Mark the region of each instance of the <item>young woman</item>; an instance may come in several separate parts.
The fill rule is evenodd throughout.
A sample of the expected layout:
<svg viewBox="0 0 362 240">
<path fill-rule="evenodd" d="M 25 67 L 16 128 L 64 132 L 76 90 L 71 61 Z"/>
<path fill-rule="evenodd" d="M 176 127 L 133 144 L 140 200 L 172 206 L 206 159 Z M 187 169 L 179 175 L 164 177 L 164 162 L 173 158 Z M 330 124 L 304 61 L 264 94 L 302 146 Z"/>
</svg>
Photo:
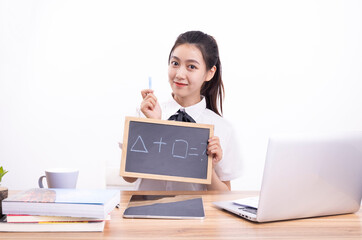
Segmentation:
<svg viewBox="0 0 362 240">
<path fill-rule="evenodd" d="M 221 75 L 221 65 L 217 43 L 213 37 L 202 32 L 198 31 L 190 31 L 179 35 L 169 55 L 168 77 L 172 92 L 171 98 L 167 103 L 160 104 L 152 90 L 148 89 L 141 91 L 143 99 L 140 108 L 140 115 L 148 118 L 181 120 L 214 125 L 214 132 L 215 136 L 209 139 L 208 144 L 207 153 L 212 156 L 213 162 L 212 181 L 210 185 L 159 180 L 139 179 L 138 190 L 222 190 L 227 191 L 231 190 L 230 181 L 238 177 L 240 173 L 240 157 L 238 153 L 238 148 L 231 126 L 222 117 L 222 104 L 224 92 L 224 88 Z M 136 178 L 123 177 L 126 181 L 133 182 L 137 180 Z"/>
</svg>

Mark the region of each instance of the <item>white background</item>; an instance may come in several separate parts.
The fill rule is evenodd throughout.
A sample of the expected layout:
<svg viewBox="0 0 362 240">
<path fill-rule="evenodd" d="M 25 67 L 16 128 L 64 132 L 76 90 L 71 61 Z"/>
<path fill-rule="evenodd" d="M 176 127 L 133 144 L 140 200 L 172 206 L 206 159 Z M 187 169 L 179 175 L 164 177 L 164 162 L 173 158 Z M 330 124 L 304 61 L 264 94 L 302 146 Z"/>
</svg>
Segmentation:
<svg viewBox="0 0 362 240">
<path fill-rule="evenodd" d="M 0 164 L 10 172 L 4 177 L 2 185 L 14 189 L 37 187 L 37 180 L 47 167 L 74 167 L 80 169 L 78 188 L 98 188 L 123 183 L 118 175 L 121 154 L 117 143 L 122 140 L 124 116 L 133 114 L 141 99 L 140 90 L 148 87 L 148 76 L 152 76 L 154 90 L 161 101 L 168 98 L 171 91 L 167 81 L 167 58 L 174 41 L 180 33 L 190 30 L 201 30 L 214 36 L 219 44 L 226 95 L 224 106 L 224 115 L 235 127 L 243 154 L 243 176 L 231 183 L 234 190 L 259 189 L 261 181 L 268 137 L 272 134 L 293 132 L 362 130 L 362 1 L 197 1 L 193 0 L 175 1 L 140 0 L 136 1 L 0 1 Z"/>
</svg>

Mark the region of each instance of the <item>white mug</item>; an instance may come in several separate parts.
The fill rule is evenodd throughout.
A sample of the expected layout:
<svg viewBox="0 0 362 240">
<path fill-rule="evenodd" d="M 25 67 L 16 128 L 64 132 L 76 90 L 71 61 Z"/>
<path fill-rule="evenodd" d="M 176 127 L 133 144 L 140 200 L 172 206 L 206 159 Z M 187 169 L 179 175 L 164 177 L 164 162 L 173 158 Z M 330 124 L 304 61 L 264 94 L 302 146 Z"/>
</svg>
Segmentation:
<svg viewBox="0 0 362 240">
<path fill-rule="evenodd" d="M 45 175 L 40 177 L 38 181 L 38 184 L 40 188 L 44 188 L 43 182 L 43 178 L 46 178 L 48 188 L 76 188 L 77 180 L 79 171 L 75 169 L 57 168 L 58 169 L 53 169 L 45 170 Z"/>
</svg>

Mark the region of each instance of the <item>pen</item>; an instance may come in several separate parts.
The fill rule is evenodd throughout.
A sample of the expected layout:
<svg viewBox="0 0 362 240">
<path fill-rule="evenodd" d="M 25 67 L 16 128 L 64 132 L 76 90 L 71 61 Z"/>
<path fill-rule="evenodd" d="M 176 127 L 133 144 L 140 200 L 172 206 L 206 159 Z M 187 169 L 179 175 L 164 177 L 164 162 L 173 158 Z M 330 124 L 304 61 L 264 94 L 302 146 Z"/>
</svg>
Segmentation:
<svg viewBox="0 0 362 240">
<path fill-rule="evenodd" d="M 149 89 L 152 89 L 152 77 L 148 77 L 149 87 Z"/>
</svg>

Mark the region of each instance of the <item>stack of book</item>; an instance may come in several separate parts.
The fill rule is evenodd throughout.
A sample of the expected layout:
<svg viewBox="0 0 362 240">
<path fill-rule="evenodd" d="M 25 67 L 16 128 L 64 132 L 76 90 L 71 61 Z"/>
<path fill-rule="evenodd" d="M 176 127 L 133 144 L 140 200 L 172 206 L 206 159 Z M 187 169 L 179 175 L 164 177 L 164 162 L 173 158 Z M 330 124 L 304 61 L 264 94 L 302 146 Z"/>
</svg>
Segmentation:
<svg viewBox="0 0 362 240">
<path fill-rule="evenodd" d="M 3 200 L 2 204 L 3 216 L 0 222 L 0 232 L 81 232 L 86 231 L 90 232 L 97 231 L 103 231 L 105 223 L 109 218 L 109 214 L 120 201 L 120 193 L 116 190 L 96 190 L 74 189 L 47 189 L 31 189 L 17 194 Z"/>
</svg>

